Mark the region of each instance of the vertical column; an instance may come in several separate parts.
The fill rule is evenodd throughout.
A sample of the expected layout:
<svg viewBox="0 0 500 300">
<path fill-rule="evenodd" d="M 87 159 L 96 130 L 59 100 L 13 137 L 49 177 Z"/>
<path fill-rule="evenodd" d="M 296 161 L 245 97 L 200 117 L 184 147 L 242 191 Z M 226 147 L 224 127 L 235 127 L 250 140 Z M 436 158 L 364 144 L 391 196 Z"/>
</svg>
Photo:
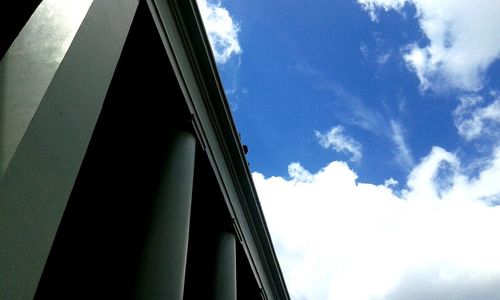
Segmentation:
<svg viewBox="0 0 500 300">
<path fill-rule="evenodd" d="M 183 299 L 183 294 L 187 255 L 192 191 L 194 171 L 196 141 L 194 136 L 186 131 L 176 131 L 170 138 L 170 147 L 168 151 L 159 183 L 159 188 L 154 201 L 150 222 L 141 260 L 141 264 L 137 281 L 136 294 L 136 299 L 166 299 L 179 300 Z"/>
<path fill-rule="evenodd" d="M 228 232 L 224 232 L 219 235 L 216 255 L 214 281 L 213 299 L 222 300 L 235 300 L 237 297 L 236 274 L 236 242 L 234 234 Z"/>
<path fill-rule="evenodd" d="M 53 242 L 88 146 L 138 5 L 138 0 L 86 0 L 82 1 L 44 0 L 3 58 L 0 65 L 0 299 L 33 299 Z"/>
<path fill-rule="evenodd" d="M 45 0 L 40 4 L 0 62 L 0 178 L 9 164 L 45 94 L 73 41 L 93 1 L 89 0 Z"/>
</svg>

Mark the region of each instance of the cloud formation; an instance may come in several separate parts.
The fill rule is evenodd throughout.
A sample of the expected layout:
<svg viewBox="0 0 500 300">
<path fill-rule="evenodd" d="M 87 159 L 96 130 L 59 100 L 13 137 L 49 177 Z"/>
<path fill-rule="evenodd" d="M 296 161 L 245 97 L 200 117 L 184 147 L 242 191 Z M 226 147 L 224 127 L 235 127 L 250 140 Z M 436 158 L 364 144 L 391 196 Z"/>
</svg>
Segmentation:
<svg viewBox="0 0 500 300">
<path fill-rule="evenodd" d="M 321 146 L 326 149 L 330 148 L 338 152 L 342 152 L 351 155 L 351 161 L 360 161 L 362 157 L 362 148 L 361 144 L 352 138 L 348 136 L 344 133 L 344 128 L 340 125 L 339 125 L 332 128 L 327 132 L 323 134 L 318 131 L 315 131 L 315 135 L 320 145 Z"/>
<path fill-rule="evenodd" d="M 334 103 L 336 107 L 335 112 L 339 115 L 335 116 L 340 119 L 343 123 L 358 127 L 377 135 L 382 135 L 390 139 L 395 144 L 395 158 L 396 162 L 407 170 L 413 167 L 414 163 L 410 148 L 406 142 L 404 128 L 402 123 L 387 119 L 384 115 L 377 111 L 366 106 L 360 98 L 344 88 L 336 82 L 330 79 L 323 73 L 310 67 L 307 63 L 300 63 L 293 67 L 296 70 L 313 78 L 317 81 L 316 87 L 320 89 L 332 92 L 335 98 Z M 316 137 L 324 148 L 332 148 L 338 152 L 351 153 L 352 157 L 351 161 L 359 161 L 362 157 L 362 149 L 361 144 L 343 133 L 344 128 L 340 125 L 325 133 L 315 132 Z M 359 50 L 364 54 L 368 55 L 368 49 L 366 45 L 362 43 Z M 404 100 L 401 100 L 399 109 L 404 110 Z"/>
<path fill-rule="evenodd" d="M 337 109 L 338 113 L 337 117 L 342 119 L 343 123 L 349 124 L 363 129 L 378 135 L 387 135 L 390 129 L 384 116 L 378 111 L 367 107 L 360 98 L 344 88 L 336 82 L 324 79 L 320 88 L 332 92 L 335 98 L 333 104 Z"/>
<path fill-rule="evenodd" d="M 495 149 L 487 164 L 476 176 L 468 176 L 458 157 L 442 148 L 435 147 L 410 173 L 404 191 L 394 191 L 395 181 L 390 179 L 383 186 L 358 182 L 356 173 L 344 162 L 334 161 L 313 175 L 298 163 L 291 164 L 289 168 L 289 178 L 277 177 L 265 178 L 261 173 L 252 173 L 272 236 L 291 295 L 295 299 L 463 299 L 499 299 L 500 291 L 500 241 L 495 237 L 500 224 L 500 206 L 496 206 L 500 200 L 500 148 Z"/>
<path fill-rule="evenodd" d="M 197 0 L 198 5 L 211 45 L 215 58 L 217 63 L 223 64 L 227 62 L 232 56 L 240 54 L 242 53 L 238 38 L 238 33 L 240 29 L 237 23 L 233 19 L 226 8 L 222 7 L 220 1 L 212 2 L 209 0 Z"/>
<path fill-rule="evenodd" d="M 467 141 L 470 141 L 478 138 L 481 136 L 492 136 L 497 137 L 499 136 L 500 122 L 500 96 L 495 93 L 492 94 L 494 99 L 491 103 L 484 105 L 485 100 L 483 96 L 473 95 L 463 96 L 459 98 L 460 104 L 455 110 L 453 114 L 455 119 L 455 124 L 458 130 L 459 135 Z"/>
<path fill-rule="evenodd" d="M 395 10 L 401 12 L 406 4 L 415 6 L 420 27 L 429 42 L 426 46 L 422 46 L 416 43 L 404 47 L 404 58 L 410 68 L 416 73 L 420 80 L 421 88 L 425 90 L 430 88 L 438 90 L 452 88 L 467 91 L 478 91 L 483 87 L 486 71 L 491 64 L 500 57 L 500 35 L 498 31 L 500 20 L 498 16 L 500 9 L 500 1 L 478 0 L 473 1 L 461 0 L 358 0 L 362 7 L 370 13 L 372 20 L 376 21 L 380 10 Z"/>
<path fill-rule="evenodd" d="M 402 125 L 398 122 L 391 120 L 390 123 L 392 134 L 392 140 L 396 146 L 397 151 L 396 154 L 396 161 L 401 165 L 407 168 L 412 168 L 414 165 L 414 163 L 410 148 L 409 147 L 406 142 Z"/>
</svg>

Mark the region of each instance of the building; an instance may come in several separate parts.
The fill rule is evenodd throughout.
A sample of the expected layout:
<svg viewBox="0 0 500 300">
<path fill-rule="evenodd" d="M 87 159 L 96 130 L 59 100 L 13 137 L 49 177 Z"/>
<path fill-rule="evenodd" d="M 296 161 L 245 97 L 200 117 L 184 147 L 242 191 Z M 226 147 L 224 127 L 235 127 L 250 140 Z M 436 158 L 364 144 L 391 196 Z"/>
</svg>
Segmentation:
<svg viewBox="0 0 500 300">
<path fill-rule="evenodd" d="M 205 31 L 194 0 L 32 0 L 10 3 L 1 11 L 3 21 L 10 20 L 1 33 L 0 94 L 0 299 L 201 299 L 256 299 L 289 299 L 239 138 L 230 113 Z"/>
</svg>

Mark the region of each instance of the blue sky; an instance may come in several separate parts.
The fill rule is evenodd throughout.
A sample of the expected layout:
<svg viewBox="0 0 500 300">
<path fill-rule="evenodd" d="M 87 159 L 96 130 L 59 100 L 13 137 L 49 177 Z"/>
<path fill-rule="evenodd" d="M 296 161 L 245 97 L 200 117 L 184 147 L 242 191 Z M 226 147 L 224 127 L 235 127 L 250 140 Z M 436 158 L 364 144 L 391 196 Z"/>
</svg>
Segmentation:
<svg viewBox="0 0 500 300">
<path fill-rule="evenodd" d="M 491 238 L 500 224 L 500 74 L 500 0 L 463 1 L 453 0 L 394 0 L 234 1 L 198 0 L 231 107 L 243 141 L 249 148 L 248 159 L 290 292 L 295 299 L 500 299 L 500 244 Z"/>
</svg>

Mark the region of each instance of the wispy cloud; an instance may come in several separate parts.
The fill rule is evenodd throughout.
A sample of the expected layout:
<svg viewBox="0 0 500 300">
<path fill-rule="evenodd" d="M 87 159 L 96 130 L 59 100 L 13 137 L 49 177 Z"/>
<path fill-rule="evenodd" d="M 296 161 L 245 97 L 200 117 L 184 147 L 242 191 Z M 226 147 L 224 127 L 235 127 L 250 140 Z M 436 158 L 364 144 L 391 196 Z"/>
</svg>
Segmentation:
<svg viewBox="0 0 500 300">
<path fill-rule="evenodd" d="M 330 148 L 338 152 L 342 152 L 351 155 L 351 161 L 360 161 L 362 157 L 362 148 L 361 144 L 352 138 L 346 135 L 342 126 L 338 125 L 327 132 L 323 134 L 315 130 L 315 135 L 319 143 L 322 147 L 326 149 Z"/>
<path fill-rule="evenodd" d="M 392 51 L 388 51 L 383 53 L 382 53 L 378 55 L 376 60 L 379 65 L 385 65 L 389 60 L 392 54 Z"/>
<path fill-rule="evenodd" d="M 223 64 L 227 62 L 232 56 L 241 54 L 242 50 L 239 43 L 238 36 L 240 29 L 239 25 L 235 22 L 227 9 L 223 7 L 219 1 L 203 0 L 197 0 L 198 5 L 211 45 L 217 63 Z"/>
<path fill-rule="evenodd" d="M 500 225 L 500 206 L 496 206 L 500 200 L 500 147 L 488 159 L 488 164 L 475 176 L 467 176 L 458 156 L 436 146 L 411 172 L 406 183 L 407 189 L 398 194 L 393 188 L 397 183 L 389 178 L 383 186 L 357 182 L 357 175 L 346 163 L 337 161 L 331 163 L 316 173 L 310 173 L 297 162 L 290 166 L 290 179 L 279 177 L 265 178 L 262 174 L 252 173 L 291 295 L 295 299 L 430 299 L 497 299 L 500 294 L 500 241 L 494 238 Z"/>
<path fill-rule="evenodd" d="M 410 148 L 409 147 L 406 142 L 403 129 L 401 124 L 391 119 L 390 124 L 392 132 L 392 140 L 396 146 L 397 151 L 396 154 L 396 161 L 404 167 L 409 169 L 413 167 L 414 163 Z"/>
<path fill-rule="evenodd" d="M 455 110 L 453 114 L 455 119 L 455 124 L 458 130 L 459 135 L 463 137 L 467 142 L 478 138 L 482 136 L 491 136 L 498 137 L 500 128 L 500 98 L 494 93 L 494 99 L 491 103 L 484 105 L 485 100 L 483 96 L 475 95 L 463 96 L 459 98 L 460 104 Z"/>
<path fill-rule="evenodd" d="M 369 58 L 370 52 L 370 51 L 367 45 L 363 42 L 361 42 L 360 45 L 360 51 L 364 60 L 367 60 Z"/>
<path fill-rule="evenodd" d="M 415 165 L 410 148 L 406 142 L 403 124 L 390 119 L 385 116 L 380 112 L 367 107 L 360 98 L 344 88 L 336 82 L 330 79 L 320 71 L 312 68 L 306 63 L 296 64 L 295 69 L 315 79 L 316 88 L 332 92 L 334 97 L 332 102 L 335 107 L 338 114 L 336 117 L 342 121 L 342 123 L 361 128 L 374 134 L 386 137 L 394 143 L 395 149 L 395 161 L 406 170 L 410 169 Z M 341 146 L 336 146 L 339 148 L 333 148 L 333 142 L 325 147 L 328 135 L 330 133 L 332 142 L 336 137 L 339 145 L 343 144 L 337 136 L 344 136 L 344 129 L 341 125 L 332 128 L 329 132 L 322 134 L 316 131 L 316 136 L 322 143 L 323 148 L 330 147 L 339 152 L 350 152 L 346 147 L 343 151 Z M 351 148 L 356 149 L 355 145 L 359 145 L 359 158 L 361 158 L 361 145 L 350 137 L 345 136 L 346 141 L 352 140 L 354 146 Z M 405 99 L 400 94 L 400 105 L 399 109 L 403 110 Z M 356 160 L 357 155 L 353 155 L 352 159 Z"/>
<path fill-rule="evenodd" d="M 340 111 L 342 114 L 338 116 L 344 122 L 348 124 L 354 125 L 363 129 L 379 135 L 381 134 L 385 135 L 388 131 L 387 121 L 381 113 L 367 107 L 360 98 L 344 88 L 335 82 L 329 81 L 324 81 L 319 87 L 326 90 L 329 90 L 334 93 L 334 98 L 333 105 L 344 110 L 345 111 Z"/>
<path fill-rule="evenodd" d="M 500 9 L 500 2 L 488 0 L 465 1 L 447 0 L 357 0 L 369 12 L 372 19 L 376 22 L 380 10 L 395 10 L 401 12 L 403 7 L 407 4 L 415 7 L 417 11 L 417 17 L 422 31 L 429 40 L 428 45 L 422 46 L 416 43 L 408 45 L 403 48 L 403 54 L 408 66 L 418 75 L 422 90 L 431 88 L 437 90 L 454 88 L 465 91 L 478 91 L 484 86 L 484 80 L 488 67 L 500 57 L 500 37 L 498 30 L 500 23 L 498 16 Z"/>
<path fill-rule="evenodd" d="M 363 41 L 360 42 L 360 51 L 362 55 L 363 62 L 373 62 L 377 64 L 376 77 L 383 74 L 385 65 L 389 62 L 394 53 L 394 49 L 392 45 L 385 39 L 383 34 L 379 32 L 371 32 L 372 37 L 370 41 L 371 48 Z"/>
<path fill-rule="evenodd" d="M 367 107 L 359 97 L 344 88 L 337 82 L 331 79 L 322 72 L 313 68 L 309 64 L 302 62 L 295 65 L 293 68 L 302 73 L 311 77 L 313 83 L 313 87 L 319 90 L 329 91 L 333 94 L 332 103 L 338 109 L 337 117 L 341 119 L 343 123 L 356 126 L 376 134 L 385 134 L 388 130 L 387 122 L 382 114 Z"/>
<path fill-rule="evenodd" d="M 313 68 L 308 64 L 304 62 L 300 62 L 296 64 L 290 69 L 294 69 L 306 75 L 312 76 L 314 80 L 315 79 L 321 81 L 327 80 L 326 75 L 322 72 Z"/>
</svg>

